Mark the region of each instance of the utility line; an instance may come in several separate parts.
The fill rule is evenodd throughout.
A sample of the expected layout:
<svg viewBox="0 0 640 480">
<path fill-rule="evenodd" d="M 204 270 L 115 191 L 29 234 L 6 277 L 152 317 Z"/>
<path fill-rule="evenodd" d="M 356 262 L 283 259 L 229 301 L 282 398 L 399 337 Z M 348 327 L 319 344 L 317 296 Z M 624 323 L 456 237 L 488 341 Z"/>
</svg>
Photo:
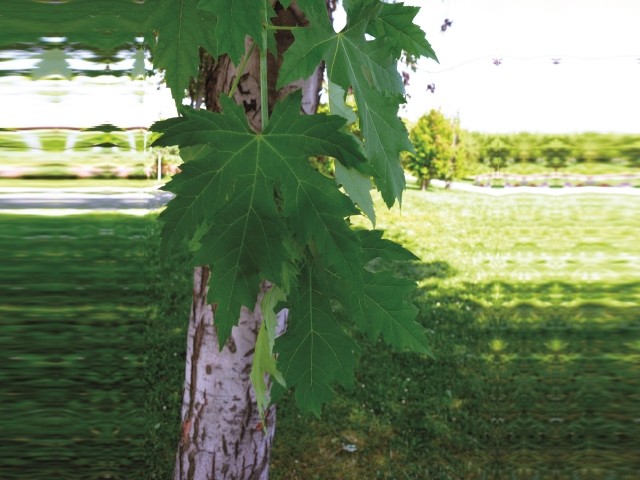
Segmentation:
<svg viewBox="0 0 640 480">
<path fill-rule="evenodd" d="M 470 64 L 484 61 L 491 62 L 495 65 L 499 66 L 512 60 L 523 62 L 543 60 L 547 59 L 553 64 L 560 65 L 566 60 L 575 60 L 589 62 L 599 62 L 612 60 L 627 59 L 634 60 L 635 64 L 640 65 L 640 55 L 615 55 L 607 56 L 587 57 L 572 55 L 557 55 L 540 55 L 528 57 L 504 56 L 482 56 L 467 60 L 452 66 L 438 70 L 430 70 L 415 64 L 410 67 L 430 74 L 438 74 L 458 69 Z"/>
</svg>

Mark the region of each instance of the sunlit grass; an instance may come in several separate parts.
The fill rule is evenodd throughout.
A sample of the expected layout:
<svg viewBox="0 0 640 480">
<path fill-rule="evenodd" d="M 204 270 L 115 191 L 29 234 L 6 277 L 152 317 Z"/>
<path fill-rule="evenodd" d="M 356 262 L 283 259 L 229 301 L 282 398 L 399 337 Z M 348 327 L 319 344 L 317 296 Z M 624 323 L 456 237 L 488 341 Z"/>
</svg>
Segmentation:
<svg viewBox="0 0 640 480">
<path fill-rule="evenodd" d="M 453 282 L 476 282 L 486 280 L 530 283 L 556 281 L 575 283 L 599 281 L 626 281 L 637 278 L 636 262 L 640 253 L 636 237 L 640 224 L 640 219 L 636 213 L 640 202 L 640 198 L 610 195 L 577 195 L 551 198 L 535 195 L 520 195 L 498 198 L 468 193 L 440 191 L 423 192 L 415 191 L 406 195 L 402 206 L 387 211 L 379 201 L 377 228 L 388 230 L 392 237 L 403 242 L 426 263 L 445 262 L 456 272 Z"/>
<path fill-rule="evenodd" d="M 631 478 L 639 465 L 625 439 L 637 438 L 632 428 L 632 396 L 638 352 L 628 340 L 638 329 L 640 286 L 637 269 L 640 247 L 635 238 L 640 226 L 638 198 L 593 195 L 556 198 L 530 195 L 501 198 L 447 191 L 409 191 L 400 209 L 387 212 L 380 207 L 377 227 L 386 229 L 389 237 L 403 242 L 422 258 L 420 263 L 398 266 L 398 271 L 415 279 L 421 287 L 414 300 L 421 310 L 419 318 L 429 333 L 436 360 L 395 352 L 380 343 L 364 349 L 355 388 L 326 409 L 322 420 L 295 416 L 290 398 L 280 409 L 273 478 L 495 479 L 500 478 Z M 350 438 L 359 448 L 354 454 L 340 449 Z"/>
</svg>

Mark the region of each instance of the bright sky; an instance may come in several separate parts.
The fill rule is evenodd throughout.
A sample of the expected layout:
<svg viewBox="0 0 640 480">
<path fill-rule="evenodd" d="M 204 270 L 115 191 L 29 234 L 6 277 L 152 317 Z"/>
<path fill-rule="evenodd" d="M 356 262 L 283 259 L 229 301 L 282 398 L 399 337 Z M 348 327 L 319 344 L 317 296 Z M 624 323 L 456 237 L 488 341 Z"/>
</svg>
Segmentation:
<svg viewBox="0 0 640 480">
<path fill-rule="evenodd" d="M 432 61 L 421 61 L 408 89 L 411 99 L 404 114 L 413 120 L 432 108 L 440 108 L 450 116 L 460 115 L 462 126 L 468 129 L 493 132 L 526 130 L 544 132 L 601 131 L 640 132 L 640 0 L 413 0 L 407 3 L 423 7 L 416 20 L 425 31 L 440 61 L 439 65 Z M 446 17 L 454 23 L 444 33 L 439 30 Z M 435 93 L 426 92 L 426 85 L 435 83 Z M 493 58 L 502 59 L 500 67 L 492 63 Z M 553 64 L 552 59 L 561 59 L 558 65 Z"/>
<path fill-rule="evenodd" d="M 639 132 L 640 128 L 640 34 L 640 0 L 406 0 L 406 3 L 423 7 L 416 21 L 425 31 L 441 62 L 420 60 L 407 91 L 411 98 L 400 114 L 412 120 L 433 108 L 439 108 L 449 116 L 459 115 L 463 128 L 490 132 L 517 131 L 557 132 L 594 131 Z M 148 125 L 157 118 L 175 115 L 167 90 L 158 90 L 153 81 L 123 82 L 112 77 L 104 78 L 109 86 L 96 87 L 83 78 L 70 81 L 18 81 L 0 77 L 3 107 L 0 111 L 0 127 L 39 126 L 89 126 L 109 122 L 123 127 Z M 446 17 L 454 23 L 443 33 L 440 28 Z M 435 84 L 435 93 L 426 91 L 429 84 Z M 502 59 L 499 66 L 493 65 L 493 59 Z M 559 59 L 559 64 L 553 64 L 552 59 Z"/>
</svg>

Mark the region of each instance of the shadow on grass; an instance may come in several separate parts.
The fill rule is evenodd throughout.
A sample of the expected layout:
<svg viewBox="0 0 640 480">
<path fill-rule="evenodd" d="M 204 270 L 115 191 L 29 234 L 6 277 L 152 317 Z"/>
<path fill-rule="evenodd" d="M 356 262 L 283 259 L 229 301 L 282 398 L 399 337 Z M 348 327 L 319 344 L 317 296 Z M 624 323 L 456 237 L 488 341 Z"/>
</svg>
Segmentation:
<svg viewBox="0 0 640 480">
<path fill-rule="evenodd" d="M 291 396 L 281 402 L 273 472 L 274 479 L 305 478 L 411 478 L 448 479 L 551 478 L 566 479 L 599 478 L 632 478 L 640 464 L 634 453 L 640 439 L 634 424 L 638 352 L 639 308 L 632 306 L 611 306 L 608 294 L 622 291 L 625 296 L 638 290 L 639 284 L 577 286 L 553 282 L 534 285 L 493 282 L 485 284 L 467 284 L 457 288 L 424 289 L 415 296 L 421 312 L 419 319 L 428 332 L 436 360 L 394 351 L 381 342 L 364 344 L 354 389 L 340 392 L 334 403 L 326 407 L 321 420 L 297 415 Z M 518 301 L 543 295 L 545 302 Z M 345 450 L 343 445 L 357 445 L 356 453 Z"/>
</svg>

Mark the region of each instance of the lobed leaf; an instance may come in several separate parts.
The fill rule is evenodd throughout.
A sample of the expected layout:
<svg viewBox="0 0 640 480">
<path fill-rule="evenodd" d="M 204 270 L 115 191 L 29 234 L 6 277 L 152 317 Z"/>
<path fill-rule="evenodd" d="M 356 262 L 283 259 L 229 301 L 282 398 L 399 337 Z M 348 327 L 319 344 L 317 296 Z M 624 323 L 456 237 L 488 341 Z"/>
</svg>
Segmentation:
<svg viewBox="0 0 640 480">
<path fill-rule="evenodd" d="M 190 78 L 197 75 L 200 62 L 199 47 L 205 48 L 215 58 L 218 54 L 218 39 L 215 33 L 217 24 L 215 16 L 210 13 L 197 8 L 198 0 L 147 0 L 148 7 L 151 14 L 147 23 L 147 29 L 158 33 L 155 39 L 148 35 L 148 42 L 152 48 L 154 67 L 165 70 L 165 80 L 177 105 L 181 104 L 188 86 Z"/>
<path fill-rule="evenodd" d="M 420 27 L 412 22 L 419 11 L 419 7 L 406 6 L 402 3 L 385 3 L 382 7 L 380 13 L 375 20 L 368 25 L 367 33 L 377 38 L 384 39 L 390 54 L 399 59 L 403 50 L 409 54 L 418 57 L 423 56 L 437 61 L 436 55 L 426 38 L 424 33 Z"/>
<path fill-rule="evenodd" d="M 291 293 L 291 308 L 289 316 L 289 327 L 287 333 L 276 341 L 276 350 L 279 354 L 278 363 L 288 385 L 296 387 L 296 401 L 303 410 L 312 412 L 319 417 L 322 404 L 331 400 L 333 394 L 332 383 L 338 382 L 347 388 L 353 384 L 354 376 L 353 371 L 356 363 L 354 353 L 358 347 L 336 322 L 330 303 L 324 292 L 324 286 L 318 284 L 318 278 L 312 265 L 307 265 L 301 275 L 299 288 Z"/>
<path fill-rule="evenodd" d="M 245 53 L 245 37 L 248 36 L 260 44 L 263 27 L 264 9 L 268 6 L 268 17 L 275 15 L 269 3 L 264 0 L 199 0 L 198 8 L 215 16 L 217 20 L 213 34 L 217 41 L 218 55 L 228 54 L 234 64 L 238 65 Z M 270 34 L 272 41 L 274 35 Z"/>
</svg>

